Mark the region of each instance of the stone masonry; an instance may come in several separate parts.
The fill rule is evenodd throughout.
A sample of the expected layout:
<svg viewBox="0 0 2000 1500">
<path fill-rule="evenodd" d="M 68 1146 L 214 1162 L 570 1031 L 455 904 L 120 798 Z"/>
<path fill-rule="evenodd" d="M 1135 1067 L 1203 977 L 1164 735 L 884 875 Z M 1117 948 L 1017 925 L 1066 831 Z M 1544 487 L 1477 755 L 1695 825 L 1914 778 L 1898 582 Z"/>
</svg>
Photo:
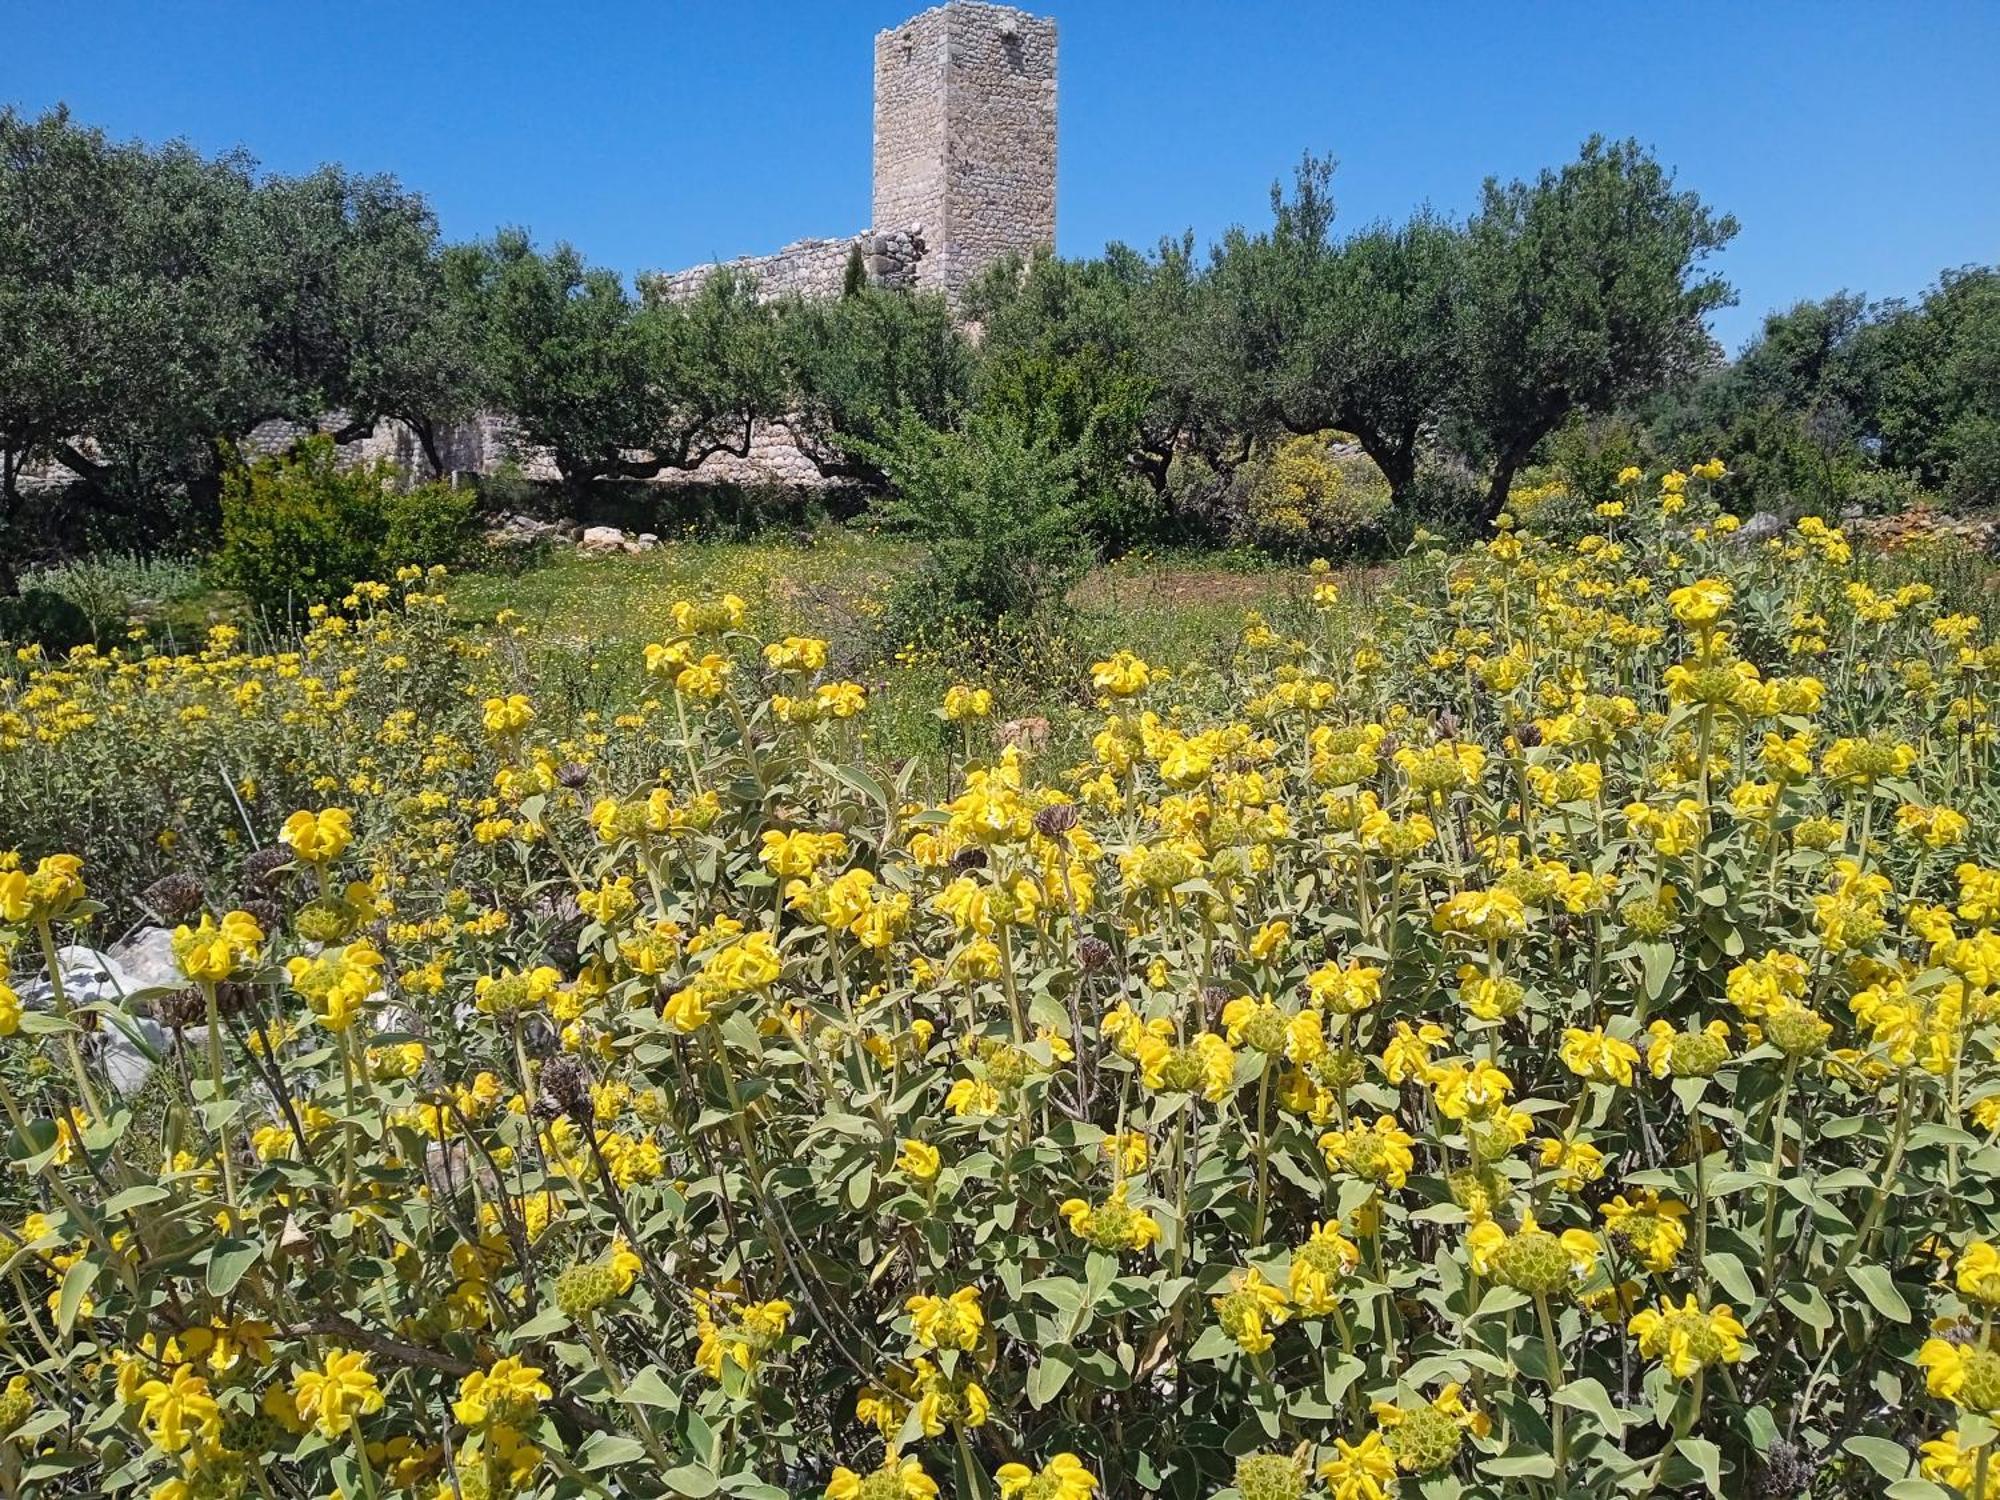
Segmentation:
<svg viewBox="0 0 2000 1500">
<path fill-rule="evenodd" d="M 952 0 L 876 35 L 874 65 L 873 230 L 845 238 L 800 240 L 776 252 L 640 277 L 648 295 L 689 296 L 717 269 L 728 267 L 755 274 L 767 295 L 832 296 L 842 290 L 851 253 L 859 247 L 871 283 L 944 291 L 954 302 L 983 268 L 1007 253 L 1025 255 L 1054 244 L 1056 208 L 1056 28 L 1054 20 L 981 0 Z"/>
<path fill-rule="evenodd" d="M 1005 6 L 954 0 L 877 35 L 875 48 L 874 215 L 876 222 L 921 224 L 934 247 L 917 268 L 918 285 L 942 290 L 955 302 L 980 271 L 1000 256 L 1054 245 L 1056 209 L 1056 29 L 1054 21 Z"/>
<path fill-rule="evenodd" d="M 904 289 L 918 284 L 918 269 L 928 249 L 919 229 L 869 231 L 845 238 L 800 240 L 769 255 L 744 257 L 670 273 L 649 273 L 638 278 L 644 295 L 677 301 L 694 295 L 718 270 L 731 270 L 754 277 L 760 299 L 768 301 L 794 295 L 809 298 L 829 298 L 842 294 L 851 261 L 859 254 L 864 280 L 875 286 Z"/>
<path fill-rule="evenodd" d="M 856 248 L 872 285 L 942 291 L 954 306 L 982 269 L 1006 254 L 1026 255 L 1054 244 L 1056 204 L 1056 22 L 981 0 L 951 0 L 876 35 L 874 65 L 873 230 L 848 238 L 802 240 L 770 254 L 640 277 L 647 296 L 688 297 L 721 266 L 753 273 L 766 297 L 839 295 Z M 718 453 L 691 474 L 662 473 L 660 483 L 716 482 L 814 488 L 819 474 L 792 444 L 779 423 L 755 434 L 748 459 Z"/>
<path fill-rule="evenodd" d="M 869 284 L 943 292 L 954 306 L 982 269 L 1007 253 L 1025 255 L 1054 244 L 1056 201 L 1056 27 L 1053 20 L 982 0 L 950 0 L 876 36 L 874 54 L 873 229 L 847 237 L 799 240 L 772 253 L 638 277 L 643 295 L 674 299 L 690 296 L 721 267 L 754 275 L 761 297 L 832 297 L 842 293 L 856 251 Z M 755 432 L 747 459 L 720 453 L 692 472 L 664 471 L 655 482 L 665 485 L 718 483 L 815 489 L 824 482 L 779 422 Z M 438 432 L 447 468 L 454 473 L 487 474 L 511 458 L 531 480 L 557 477 L 549 455 L 521 445 L 504 415 L 486 414 Z M 384 418 L 371 435 L 341 449 L 353 461 L 390 459 L 409 476 L 424 472 L 422 450 L 402 423 Z M 297 427 L 272 422 L 253 436 L 250 448 L 274 450 L 298 435 Z M 28 485 L 57 487 L 66 482 L 67 470 L 26 475 Z"/>
</svg>

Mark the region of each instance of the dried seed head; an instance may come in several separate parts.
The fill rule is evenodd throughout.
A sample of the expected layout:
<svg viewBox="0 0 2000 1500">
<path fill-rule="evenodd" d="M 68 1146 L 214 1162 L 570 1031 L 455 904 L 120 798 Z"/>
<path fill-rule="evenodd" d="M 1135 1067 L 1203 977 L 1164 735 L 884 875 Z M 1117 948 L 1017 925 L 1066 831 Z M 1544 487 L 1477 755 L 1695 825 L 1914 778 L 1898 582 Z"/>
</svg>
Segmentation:
<svg viewBox="0 0 2000 1500">
<path fill-rule="evenodd" d="M 206 1007 L 205 998 L 199 990 L 187 987 L 159 997 L 154 1003 L 155 1018 L 168 1030 L 178 1032 L 205 1020 Z"/>
<path fill-rule="evenodd" d="M 544 1062 L 539 1071 L 542 1100 L 554 1106 L 555 1111 L 578 1120 L 585 1118 L 592 1108 L 588 1075 L 580 1060 L 568 1053 L 558 1053 Z"/>
<path fill-rule="evenodd" d="M 1814 1466 L 1797 1445 L 1778 1438 L 1773 1442 L 1755 1479 L 1755 1493 L 1770 1500 L 1785 1500 L 1806 1493 L 1814 1476 Z"/>
<path fill-rule="evenodd" d="M 164 923 L 181 923 L 193 917 L 203 907 L 205 894 L 201 881 L 189 873 L 176 872 L 163 877 L 149 885 L 140 898 L 142 903 Z"/>
<path fill-rule="evenodd" d="M 1041 809 L 1034 817 L 1035 830 L 1046 838 L 1054 839 L 1071 830 L 1078 824 L 1077 808 L 1071 803 L 1056 803 Z"/>
<path fill-rule="evenodd" d="M 243 878 L 245 885 L 274 891 L 283 887 L 288 881 L 295 867 L 290 851 L 282 847 L 272 846 L 254 852 L 245 859 L 243 866 Z"/>
</svg>

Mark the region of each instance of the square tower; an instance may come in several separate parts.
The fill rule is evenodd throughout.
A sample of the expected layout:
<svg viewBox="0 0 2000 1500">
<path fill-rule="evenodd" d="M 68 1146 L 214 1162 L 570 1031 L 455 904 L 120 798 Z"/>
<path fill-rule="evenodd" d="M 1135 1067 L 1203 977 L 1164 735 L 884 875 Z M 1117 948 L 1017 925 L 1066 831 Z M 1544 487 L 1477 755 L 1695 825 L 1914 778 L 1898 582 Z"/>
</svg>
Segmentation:
<svg viewBox="0 0 2000 1500">
<path fill-rule="evenodd" d="M 877 35 L 875 53 L 873 225 L 879 231 L 921 226 L 926 247 L 917 272 L 918 286 L 943 290 L 953 303 L 986 265 L 1009 252 L 1025 254 L 1054 244 L 1056 200 L 1056 27 L 1053 20 L 980 0 L 952 0 Z"/>
</svg>

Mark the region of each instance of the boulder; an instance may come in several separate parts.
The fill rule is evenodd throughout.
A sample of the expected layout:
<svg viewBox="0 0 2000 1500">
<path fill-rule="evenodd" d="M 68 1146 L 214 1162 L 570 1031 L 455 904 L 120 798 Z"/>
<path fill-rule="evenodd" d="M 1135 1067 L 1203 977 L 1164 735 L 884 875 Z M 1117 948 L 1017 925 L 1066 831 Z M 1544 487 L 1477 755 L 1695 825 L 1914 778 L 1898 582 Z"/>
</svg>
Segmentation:
<svg viewBox="0 0 2000 1500">
<path fill-rule="evenodd" d="M 1761 542 L 1783 533 L 1786 529 L 1785 522 L 1775 514 L 1764 511 L 1758 511 L 1748 518 L 1734 534 L 1737 540 L 1747 543 Z"/>
<path fill-rule="evenodd" d="M 128 1017 L 106 1029 L 100 1060 L 114 1089 L 128 1098 L 141 1090 L 168 1049 L 171 1041 L 164 1028 L 150 1017 Z M 198 1049 L 206 1047 L 207 1027 L 189 1028 L 183 1035 L 188 1046 Z"/>
<path fill-rule="evenodd" d="M 172 952 L 172 933 L 163 926 L 146 926 L 137 929 L 111 946 L 106 955 L 138 988 L 133 993 L 149 990 L 174 990 L 186 987 Z"/>
<path fill-rule="evenodd" d="M 597 526 L 584 529 L 579 542 L 579 551 L 585 555 L 601 556 L 626 550 L 628 538 L 620 528 L 608 526 Z"/>
<path fill-rule="evenodd" d="M 187 987 L 172 958 L 170 933 L 163 928 L 146 926 L 104 952 L 78 944 L 57 949 L 56 958 L 66 999 L 72 1006 L 99 1005 L 108 1008 L 91 1038 L 110 1083 L 123 1097 L 135 1094 L 145 1085 L 170 1043 L 164 1028 L 150 1016 L 135 1014 L 133 1003 Z M 40 1010 L 53 1006 L 54 990 L 46 973 L 21 982 L 16 991 L 23 1006 Z M 191 1044 L 205 1044 L 206 1028 L 196 1028 L 186 1033 Z"/>
</svg>

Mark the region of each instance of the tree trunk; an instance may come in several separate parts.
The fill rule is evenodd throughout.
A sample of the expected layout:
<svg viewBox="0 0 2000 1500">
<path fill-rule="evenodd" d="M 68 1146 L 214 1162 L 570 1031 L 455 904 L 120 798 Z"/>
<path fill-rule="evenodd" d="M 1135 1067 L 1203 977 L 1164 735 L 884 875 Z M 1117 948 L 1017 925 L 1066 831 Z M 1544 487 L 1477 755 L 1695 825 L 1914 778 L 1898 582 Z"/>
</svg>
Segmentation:
<svg viewBox="0 0 2000 1500">
<path fill-rule="evenodd" d="M 23 507 L 18 481 L 20 471 L 27 458 L 27 450 L 0 445 L 0 599 L 19 594 L 19 580 L 14 560 L 20 549 L 14 530 Z"/>
<path fill-rule="evenodd" d="M 422 450 L 432 478 L 443 477 L 444 465 L 437 438 L 437 424 L 428 417 L 405 416 L 400 419 L 413 431 Z"/>
<path fill-rule="evenodd" d="M 94 488 L 102 488 L 103 477 L 108 471 L 108 466 L 91 460 L 71 443 L 65 441 L 56 444 L 54 451 L 59 462 L 70 469 L 84 482 Z"/>
<path fill-rule="evenodd" d="M 1414 439 L 1399 436 L 1386 438 L 1379 434 L 1349 426 L 1366 454 L 1376 465 L 1389 485 L 1393 502 L 1401 506 L 1415 477 L 1416 465 Z"/>
<path fill-rule="evenodd" d="M 1506 505 L 1513 478 L 1525 456 L 1524 454 L 1508 453 L 1498 459 L 1478 518 L 1482 525 L 1490 527 Z"/>
<path fill-rule="evenodd" d="M 568 511 L 575 518 L 582 520 L 596 484 L 607 472 L 601 463 L 555 449 L 552 454 L 559 476 Z"/>
</svg>

